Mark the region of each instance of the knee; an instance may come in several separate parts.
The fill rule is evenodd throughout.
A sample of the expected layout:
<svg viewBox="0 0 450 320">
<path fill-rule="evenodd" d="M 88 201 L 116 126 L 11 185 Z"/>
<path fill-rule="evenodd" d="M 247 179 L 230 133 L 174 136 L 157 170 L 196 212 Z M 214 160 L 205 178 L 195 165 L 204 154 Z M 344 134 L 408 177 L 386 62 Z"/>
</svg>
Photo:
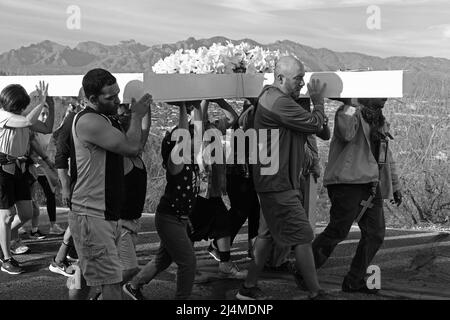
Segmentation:
<svg viewBox="0 0 450 320">
<path fill-rule="evenodd" d="M 24 201 L 18 205 L 18 210 L 17 210 L 19 218 L 23 223 L 29 220 L 33 217 L 34 211 L 37 209 L 37 215 L 39 215 L 39 209 L 36 205 L 36 209 L 35 210 L 35 205 L 33 204 L 31 200 Z"/>
<path fill-rule="evenodd" d="M 7 225 L 11 225 L 13 221 L 16 214 L 16 211 L 14 207 L 13 207 L 9 209 L 4 209 L 0 210 L 0 220 L 3 224 Z"/>
<path fill-rule="evenodd" d="M 331 225 L 328 225 L 324 231 L 322 235 L 332 239 L 334 239 L 339 242 L 345 240 L 348 235 L 349 231 L 349 228 L 339 227 Z"/>
<path fill-rule="evenodd" d="M 195 255 L 190 256 L 178 261 L 177 264 L 179 269 L 182 270 L 195 270 L 196 266 L 196 259 Z"/>
</svg>

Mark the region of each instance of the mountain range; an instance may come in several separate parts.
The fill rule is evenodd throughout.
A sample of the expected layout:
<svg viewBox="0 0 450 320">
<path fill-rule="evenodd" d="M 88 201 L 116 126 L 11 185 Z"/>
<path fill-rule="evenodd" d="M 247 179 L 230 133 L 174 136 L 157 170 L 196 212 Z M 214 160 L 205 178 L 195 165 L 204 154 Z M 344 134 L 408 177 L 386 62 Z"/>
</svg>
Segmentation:
<svg viewBox="0 0 450 320">
<path fill-rule="evenodd" d="M 133 40 L 123 41 L 116 45 L 105 45 L 94 41 L 82 42 L 72 48 L 48 40 L 0 54 L 0 75 L 53 74 L 82 74 L 93 68 L 99 67 L 107 69 L 112 72 L 142 72 L 150 68 L 154 63 L 179 49 L 196 49 L 202 46 L 208 47 L 214 43 L 220 43 L 225 44 L 228 40 L 236 44 L 244 41 L 252 45 L 257 45 L 267 49 L 292 53 L 302 60 L 310 71 L 336 71 L 341 69 L 400 70 L 405 70 L 405 95 L 413 97 L 450 97 L 450 60 L 445 58 L 425 57 L 407 57 L 399 56 L 384 58 L 352 52 L 337 52 L 324 48 L 317 49 L 288 40 L 279 41 L 269 44 L 261 44 L 251 39 L 233 40 L 223 37 L 214 37 L 207 39 L 196 39 L 191 37 L 185 40 L 170 44 L 147 46 Z"/>
</svg>

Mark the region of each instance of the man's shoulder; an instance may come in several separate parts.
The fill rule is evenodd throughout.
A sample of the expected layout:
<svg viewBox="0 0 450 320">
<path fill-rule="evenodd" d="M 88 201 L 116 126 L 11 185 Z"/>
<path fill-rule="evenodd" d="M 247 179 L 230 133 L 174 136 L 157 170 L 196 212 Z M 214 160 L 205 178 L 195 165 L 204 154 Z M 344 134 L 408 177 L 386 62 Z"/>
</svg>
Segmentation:
<svg viewBox="0 0 450 320">
<path fill-rule="evenodd" d="M 110 120 L 105 116 L 99 113 L 93 112 L 79 112 L 74 118 L 72 122 L 77 129 L 78 130 L 93 132 L 97 132 L 102 129 L 106 127 L 111 126 Z"/>
</svg>

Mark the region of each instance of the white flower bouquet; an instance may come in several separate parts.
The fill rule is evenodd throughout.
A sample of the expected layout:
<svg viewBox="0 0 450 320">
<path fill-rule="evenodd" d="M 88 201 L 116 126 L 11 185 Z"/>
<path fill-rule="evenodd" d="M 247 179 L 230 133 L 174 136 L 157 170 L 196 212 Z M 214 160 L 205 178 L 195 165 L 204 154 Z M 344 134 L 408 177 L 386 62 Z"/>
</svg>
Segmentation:
<svg viewBox="0 0 450 320">
<path fill-rule="evenodd" d="M 273 51 L 256 46 L 252 47 L 250 44 L 243 42 L 237 45 L 227 41 L 226 45 L 214 43 L 210 48 L 201 47 L 196 50 L 185 50 L 181 49 L 163 59 L 160 59 L 152 68 L 153 72 L 159 74 L 220 74 L 243 73 L 268 73 L 273 72 L 276 62 L 281 55 L 279 50 Z"/>
</svg>

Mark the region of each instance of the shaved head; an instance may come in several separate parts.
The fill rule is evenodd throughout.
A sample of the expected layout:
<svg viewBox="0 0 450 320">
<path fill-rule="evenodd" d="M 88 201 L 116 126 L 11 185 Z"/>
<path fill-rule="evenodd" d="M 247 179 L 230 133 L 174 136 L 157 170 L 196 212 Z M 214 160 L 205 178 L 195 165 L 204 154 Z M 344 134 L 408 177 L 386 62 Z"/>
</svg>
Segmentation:
<svg viewBox="0 0 450 320">
<path fill-rule="evenodd" d="M 305 84 L 303 80 L 305 73 L 304 67 L 301 61 L 296 58 L 292 56 L 282 56 L 276 64 L 274 72 L 274 86 L 280 89 L 281 91 L 295 99 L 299 98 L 300 90 Z"/>
<path fill-rule="evenodd" d="M 279 75 L 285 75 L 289 73 L 299 69 L 299 68 L 304 71 L 304 67 L 302 63 L 296 58 L 292 56 L 284 56 L 280 58 L 276 64 L 275 69 L 275 78 Z"/>
</svg>

